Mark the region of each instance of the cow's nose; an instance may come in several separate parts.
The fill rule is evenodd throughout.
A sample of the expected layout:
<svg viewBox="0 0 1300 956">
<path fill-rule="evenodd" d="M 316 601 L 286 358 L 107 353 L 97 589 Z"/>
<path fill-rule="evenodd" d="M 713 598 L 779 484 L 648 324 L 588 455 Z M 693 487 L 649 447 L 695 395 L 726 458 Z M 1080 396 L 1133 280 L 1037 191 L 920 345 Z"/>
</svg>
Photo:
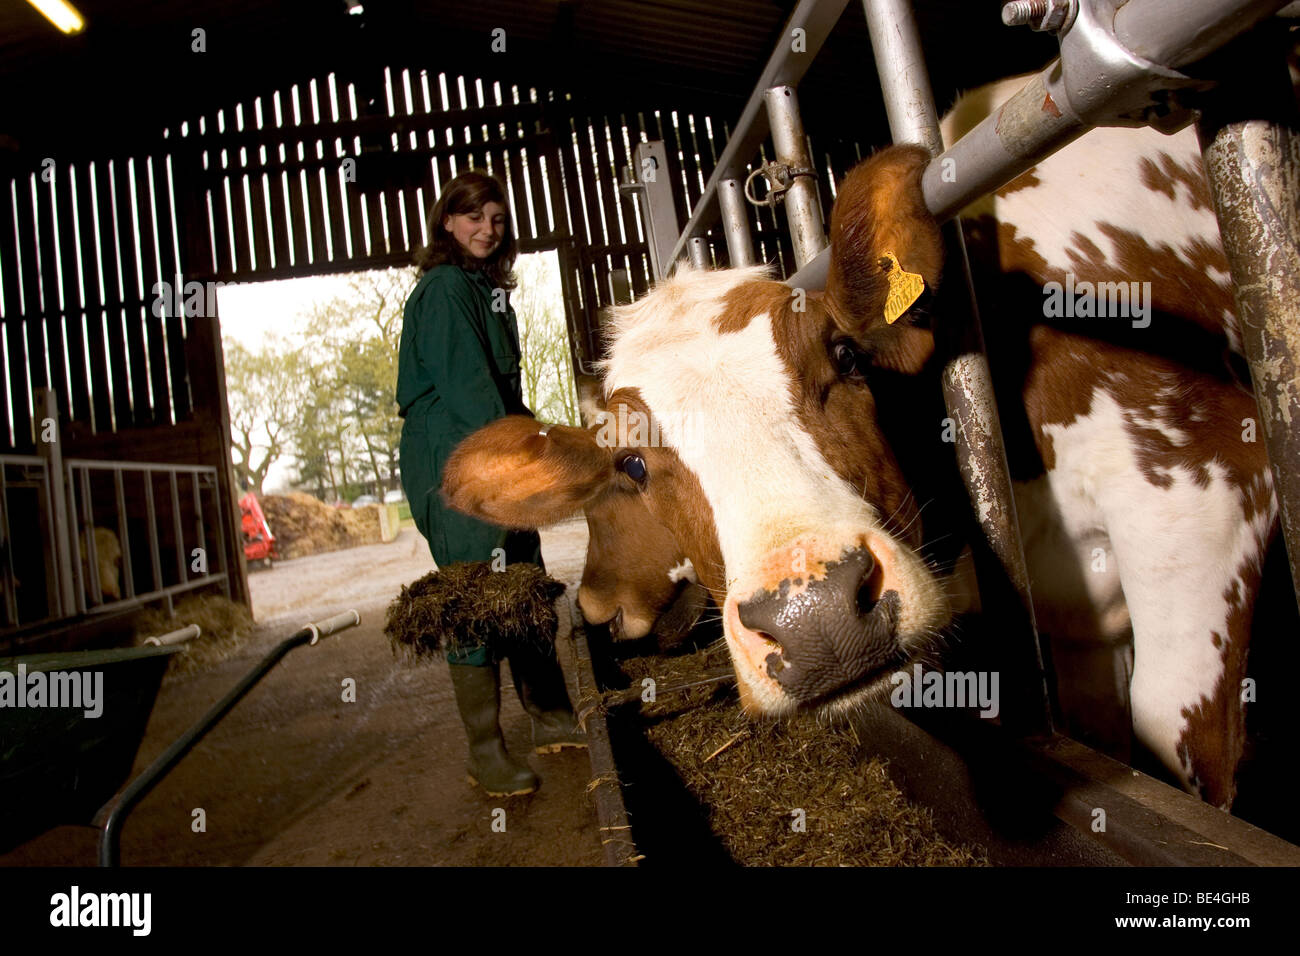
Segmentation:
<svg viewBox="0 0 1300 956">
<path fill-rule="evenodd" d="M 740 623 L 779 645 L 766 659 L 767 673 L 796 701 L 807 704 L 903 660 L 896 636 L 901 599 L 895 590 L 880 594 L 881 572 L 870 550 L 860 547 L 844 552 L 839 560 L 825 563 L 825 576 L 813 579 L 796 575 L 781 582 L 776 591 L 763 589 L 736 605 Z"/>
</svg>

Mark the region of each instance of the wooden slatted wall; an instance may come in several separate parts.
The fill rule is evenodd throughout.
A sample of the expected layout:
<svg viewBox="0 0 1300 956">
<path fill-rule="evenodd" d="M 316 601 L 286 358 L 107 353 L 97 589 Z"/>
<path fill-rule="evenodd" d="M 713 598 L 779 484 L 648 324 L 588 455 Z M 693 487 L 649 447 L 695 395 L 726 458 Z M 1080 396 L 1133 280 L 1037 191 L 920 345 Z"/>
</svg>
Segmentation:
<svg viewBox="0 0 1300 956">
<path fill-rule="evenodd" d="M 190 368 L 212 356 L 194 354 L 192 321 L 178 317 L 175 298 L 155 296 L 155 283 L 263 280 L 408 264 L 425 240 L 427 212 L 445 182 L 468 167 L 488 168 L 506 184 L 522 251 L 559 250 L 571 333 L 581 365 L 599 357 L 598 316 L 625 284 L 631 296 L 644 295 L 652 281 L 645 238 L 634 203 L 618 194 L 619 173 L 639 140 L 664 140 L 681 224 L 695 207 L 729 135 L 716 114 L 633 105 L 621 112 L 583 107 L 582 101 L 555 92 L 394 66 L 348 78 L 331 72 L 245 101 L 199 112 L 168 125 L 147 149 L 82 160 L 61 159 L 0 183 L 0 358 L 5 372 L 0 446 L 24 452 L 33 448 L 31 389 L 48 383 L 59 393 L 61 413 L 91 435 L 181 423 L 193 418 L 195 376 L 210 389 L 212 372 Z M 786 276 L 794 266 L 781 210 L 750 210 L 756 254 Z M 861 154 L 861 147 L 847 139 L 820 144 L 813 139 L 824 209 L 828 215 L 835 183 Z M 725 244 L 717 227 L 709 234 L 716 262 L 726 263 Z"/>
</svg>

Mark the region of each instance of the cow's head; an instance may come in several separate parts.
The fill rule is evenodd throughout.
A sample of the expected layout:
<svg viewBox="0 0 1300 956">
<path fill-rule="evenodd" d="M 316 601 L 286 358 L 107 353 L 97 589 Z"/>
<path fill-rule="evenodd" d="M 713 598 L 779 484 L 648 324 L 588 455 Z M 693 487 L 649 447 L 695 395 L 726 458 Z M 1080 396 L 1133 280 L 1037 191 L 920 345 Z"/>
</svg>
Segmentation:
<svg viewBox="0 0 1300 956">
<path fill-rule="evenodd" d="M 864 374 L 870 366 L 917 372 L 933 350 L 929 333 L 884 319 L 893 262 L 936 288 L 943 258 L 939 232 L 921 199 L 919 179 L 928 156 L 918 148 L 884 150 L 851 173 L 842 186 L 832 219 L 832 264 L 826 294 L 806 293 L 763 278 L 763 269 L 679 273 L 641 301 L 615 312 L 605 375 L 606 406 L 615 426 L 602 432 L 554 426 L 544 432 L 530 419 L 502 419 L 467 439 L 448 462 L 443 489 L 453 507 L 505 525 L 534 526 L 563 518 L 608 494 L 634 495 L 669 529 L 720 606 L 745 708 L 752 713 L 781 713 L 802 705 L 844 705 L 886 685 L 888 675 L 924 650 L 953 614 L 943 588 L 916 553 L 920 532 L 916 505 L 877 421 L 874 399 Z"/>
<path fill-rule="evenodd" d="M 633 639 L 644 637 L 653 630 L 668 642 L 678 639 L 695 623 L 707 602 L 688 558 L 670 530 L 649 511 L 639 492 L 611 483 L 585 506 L 589 534 L 586 558 L 577 600 L 586 620 L 598 624 L 608 623 L 614 638 Z"/>
</svg>

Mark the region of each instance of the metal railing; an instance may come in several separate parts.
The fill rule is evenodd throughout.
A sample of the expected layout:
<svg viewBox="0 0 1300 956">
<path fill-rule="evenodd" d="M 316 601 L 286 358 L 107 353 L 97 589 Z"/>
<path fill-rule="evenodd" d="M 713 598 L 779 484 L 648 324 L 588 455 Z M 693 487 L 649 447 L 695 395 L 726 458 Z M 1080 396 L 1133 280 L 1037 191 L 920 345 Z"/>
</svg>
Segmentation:
<svg viewBox="0 0 1300 956">
<path fill-rule="evenodd" d="M 1061 52 L 1001 108 L 944 151 L 912 7 L 904 0 L 863 0 L 893 142 L 921 144 L 935 157 L 923 174 L 922 189 L 928 208 L 945 227 L 950 271 L 970 274 L 955 215 L 965 206 L 1000 187 L 1096 126 L 1151 125 L 1169 131 L 1194 120 L 1186 98 L 1213 85 L 1181 71 L 1287 6 L 1284 0 L 1184 0 L 1175 6 L 1156 0 L 1046 0 L 1042 3 L 1008 5 L 1003 20 L 1054 32 Z M 1295 587 L 1300 594 L 1300 440 L 1292 423 L 1300 414 L 1300 399 L 1291 387 L 1296 365 L 1295 306 L 1300 290 L 1300 221 L 1293 186 L 1300 178 L 1300 148 L 1277 110 L 1260 120 L 1200 122 L 1206 165 L 1245 328 L 1268 330 L 1247 336 L 1246 350 L 1260 403 Z M 802 167 L 803 133 L 793 89 L 807 71 L 847 5 L 843 0 L 802 0 L 793 11 L 687 223 L 674 240 L 662 234 L 672 196 L 650 182 L 636 184 L 659 279 L 687 258 L 698 269 L 712 261 L 705 233 L 720 219 L 732 266 L 753 262 L 748 217 L 739 199 L 741 178 L 771 131 L 777 154 L 777 178 L 784 176 L 787 216 L 799 266 L 787 284 L 808 290 L 824 289 L 830 261 L 814 186 Z M 949 413 L 957 423 L 959 466 L 995 561 L 988 563 L 1016 597 L 998 612 L 1012 616 L 1029 682 L 1019 710 L 1025 732 L 1051 730 L 1023 549 L 974 296 L 945 296 L 944 391 Z M 1266 180 L 1271 194 L 1262 201 L 1249 201 L 1245 181 Z M 1255 281 L 1282 261 L 1277 282 Z M 1264 174 L 1281 162 L 1289 174 Z M 961 176 L 944 176 L 944 169 L 961 169 Z"/>
<path fill-rule="evenodd" d="M 1 455 L 0 460 L 0 587 L 2 591 L 0 629 L 7 630 L 51 622 L 81 614 L 94 614 L 162 599 L 170 613 L 175 595 L 217 583 L 229 597 L 229 561 L 221 528 L 223 510 L 215 468 L 179 464 L 65 459 L 54 468 L 47 456 Z M 127 502 L 144 504 L 132 514 Z"/>
<path fill-rule="evenodd" d="M 223 518 L 216 468 L 207 466 L 70 459 L 65 461 L 69 519 L 67 541 L 71 551 L 78 613 L 93 613 L 158 599 L 164 600 L 170 614 L 175 595 L 212 584 L 221 584 L 229 597 L 228 565 L 224 539 L 219 532 Z M 112 556 L 101 553 L 101 539 L 112 541 L 100 531 L 115 535 L 121 557 L 119 581 L 101 580 L 101 568 L 113 566 Z M 143 502 L 143 532 L 133 535 L 128 515 L 127 501 Z M 136 580 L 137 549 L 147 550 L 147 579 L 141 583 Z M 206 496 L 211 501 L 205 512 L 214 515 L 211 537 L 216 541 L 216 561 L 209 552 L 208 531 L 204 520 Z M 100 502 L 109 497 L 113 504 L 107 516 L 95 504 L 97 489 Z M 171 546 L 165 562 L 162 546 L 164 530 Z M 190 505 L 182 509 L 182 494 L 190 498 Z"/>
<path fill-rule="evenodd" d="M 50 474 L 46 460 L 38 456 L 0 455 L 0 585 L 3 589 L 3 616 L 0 626 L 9 629 L 28 622 L 23 618 L 41 620 L 56 617 L 61 605 L 56 561 L 57 539 L 51 508 Z M 23 594 L 24 602 L 20 608 L 20 589 L 30 585 L 36 572 L 30 562 L 18 563 L 20 557 L 42 556 L 45 571 L 38 577 L 42 584 L 43 597 L 33 600 Z M 31 610 L 38 602 L 43 610 L 37 612 Z"/>
</svg>

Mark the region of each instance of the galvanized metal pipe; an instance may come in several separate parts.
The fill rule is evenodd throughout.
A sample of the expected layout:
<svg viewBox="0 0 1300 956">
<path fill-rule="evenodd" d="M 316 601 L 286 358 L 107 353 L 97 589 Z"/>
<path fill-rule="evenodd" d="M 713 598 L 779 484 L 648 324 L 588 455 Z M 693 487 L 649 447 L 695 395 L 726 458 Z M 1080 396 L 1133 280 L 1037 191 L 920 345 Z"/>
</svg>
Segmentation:
<svg viewBox="0 0 1300 956">
<path fill-rule="evenodd" d="M 349 610 L 322 621 L 305 625 L 298 631 L 275 647 L 197 722 L 171 744 L 156 760 L 128 785 L 98 809 L 92 824 L 100 830 L 98 857 L 100 866 L 115 867 L 120 864 L 120 831 L 129 813 L 187 753 L 285 656 L 295 648 L 307 644 L 316 644 L 319 638 L 343 631 L 359 624 L 359 614 L 354 610 Z"/>
<path fill-rule="evenodd" d="M 1061 57 L 1035 76 L 1000 109 L 980 123 L 927 169 L 923 183 L 928 208 L 941 220 L 955 214 L 975 198 L 995 190 L 1096 125 L 1132 125 L 1151 115 L 1152 91 L 1196 84 L 1176 71 L 1205 56 L 1284 5 L 1284 0 L 1182 0 L 1175 10 L 1162 0 L 1090 0 L 1081 4 L 1073 24 L 1061 36 Z"/>
<path fill-rule="evenodd" d="M 785 195 L 784 203 L 797 267 L 802 267 L 828 245 L 815 180 L 812 175 L 797 175 Z M 777 86 L 766 90 L 764 98 L 769 120 L 777 162 L 796 170 L 809 170 L 813 168 L 799 111 L 797 95 L 792 86 Z"/>
<path fill-rule="evenodd" d="M 986 609 L 1004 619 L 1011 643 L 1003 658 L 1015 671 L 1016 707 L 1003 709 L 1007 720 L 1024 733 L 1043 733 L 1051 730 L 1050 711 L 1034 617 L 1029 582 L 1002 433 L 959 220 L 944 224 L 948 278 L 940 300 L 943 309 L 936 331 L 936 345 L 946 360 L 941 383 L 947 408 L 957 427 L 957 462 L 981 528 L 999 568 L 984 567 L 979 577 Z M 919 143 L 936 156 L 942 148 L 937 116 L 911 4 L 905 0 L 863 0 L 893 141 Z M 1015 600 L 997 599 L 1007 591 L 994 580 L 999 570 L 1014 592 Z"/>
<path fill-rule="evenodd" d="M 1113 21 L 1116 38 L 1134 54 L 1173 69 L 1192 63 L 1286 6 L 1287 0 L 1180 0 L 1175 6 L 1161 0 L 1131 0 L 1116 8 Z"/>
<path fill-rule="evenodd" d="M 131 550 L 124 489 L 123 470 L 114 468 L 115 487 L 118 510 L 118 528 L 123 575 L 121 595 L 125 598 L 133 598 L 135 594 L 131 556 Z"/>
<path fill-rule="evenodd" d="M 700 270 L 712 268 L 712 259 L 707 239 L 700 237 L 693 237 L 688 244 L 688 252 L 690 261 L 693 267 Z"/>
<path fill-rule="evenodd" d="M 925 147 L 932 155 L 938 155 L 943 149 L 929 75 L 910 3 L 864 0 L 864 9 L 893 143 L 915 143 Z"/>
<path fill-rule="evenodd" d="M 686 240 L 708 229 L 717 218 L 719 208 L 716 202 L 718 186 L 724 180 L 738 177 L 757 153 L 768 133 L 768 115 L 762 104 L 765 91 L 776 86 L 797 86 L 817 55 L 827 37 L 847 6 L 849 0 L 800 0 L 780 34 L 780 38 L 737 121 L 699 200 L 667 259 L 670 264 L 685 254 Z"/>
<path fill-rule="evenodd" d="M 185 556 L 184 539 L 179 501 L 177 474 L 174 470 L 169 473 L 173 520 L 173 528 L 178 578 L 178 583 L 184 583 L 187 579 Z"/>
<path fill-rule="evenodd" d="M 224 534 L 218 533 L 216 537 L 218 553 L 218 567 L 221 573 L 221 579 L 225 596 L 230 599 L 230 574 L 231 566 L 227 560 Z M 217 528 L 224 528 L 224 521 L 220 483 L 213 473 L 211 488 L 216 508 Z M 209 571 L 213 570 L 209 564 Z"/>
<path fill-rule="evenodd" d="M 80 480 L 82 513 L 83 519 L 80 528 L 74 527 L 79 548 L 84 534 L 86 551 L 85 560 L 77 553 L 78 566 L 88 569 L 89 584 L 82 583 L 78 596 L 79 601 L 86 602 L 85 610 L 89 612 L 91 600 L 95 606 L 102 604 L 102 592 L 98 574 L 98 549 L 94 534 L 94 521 L 89 474 L 89 468 L 83 466 L 78 468 L 69 468 L 69 475 L 79 474 Z"/>
<path fill-rule="evenodd" d="M 731 267 L 742 267 L 752 265 L 756 262 L 742 185 L 739 180 L 732 178 L 721 182 L 718 191 L 718 195 L 729 258 Z"/>
<path fill-rule="evenodd" d="M 146 468 L 144 472 L 146 513 L 149 525 L 149 536 L 151 566 L 153 573 L 153 590 L 162 590 L 162 585 L 160 551 L 158 541 L 158 529 L 155 506 L 155 499 L 152 481 L 152 470 Z"/>
<path fill-rule="evenodd" d="M 1030 78 L 1024 87 L 928 166 L 923 175 L 922 188 L 928 209 L 941 221 L 951 218 L 973 200 L 994 191 L 1092 128 L 1070 109 L 1062 91 L 1061 73 L 1050 68 Z"/>
<path fill-rule="evenodd" d="M 46 463 L 47 485 L 52 513 L 52 523 L 56 541 L 54 553 L 58 571 L 59 601 L 63 617 L 77 614 L 78 604 L 74 588 L 73 560 L 68 542 L 70 538 L 69 513 L 65 485 L 65 474 L 60 436 L 56 433 L 54 442 L 37 441 L 38 454 Z M 49 419 L 58 422 L 57 401 L 54 390 L 42 388 L 35 391 L 35 407 L 38 415 L 37 432 L 39 438 L 40 420 Z"/>
<path fill-rule="evenodd" d="M 206 571 L 210 564 L 207 554 L 207 548 L 206 544 L 199 487 L 199 474 L 195 472 L 191 474 L 193 505 L 195 514 L 194 521 L 198 547 L 202 555 L 202 564 Z"/>
<path fill-rule="evenodd" d="M 1257 67 L 1248 74 L 1249 82 L 1226 87 L 1207 102 L 1198 125 L 1206 172 L 1234 285 L 1243 350 L 1250 367 L 1263 435 L 1269 455 L 1294 586 L 1300 595 L 1300 119 L 1283 58 L 1277 55 L 1273 75 L 1261 75 L 1260 64 L 1270 62 L 1261 56 L 1248 57 Z"/>
</svg>

